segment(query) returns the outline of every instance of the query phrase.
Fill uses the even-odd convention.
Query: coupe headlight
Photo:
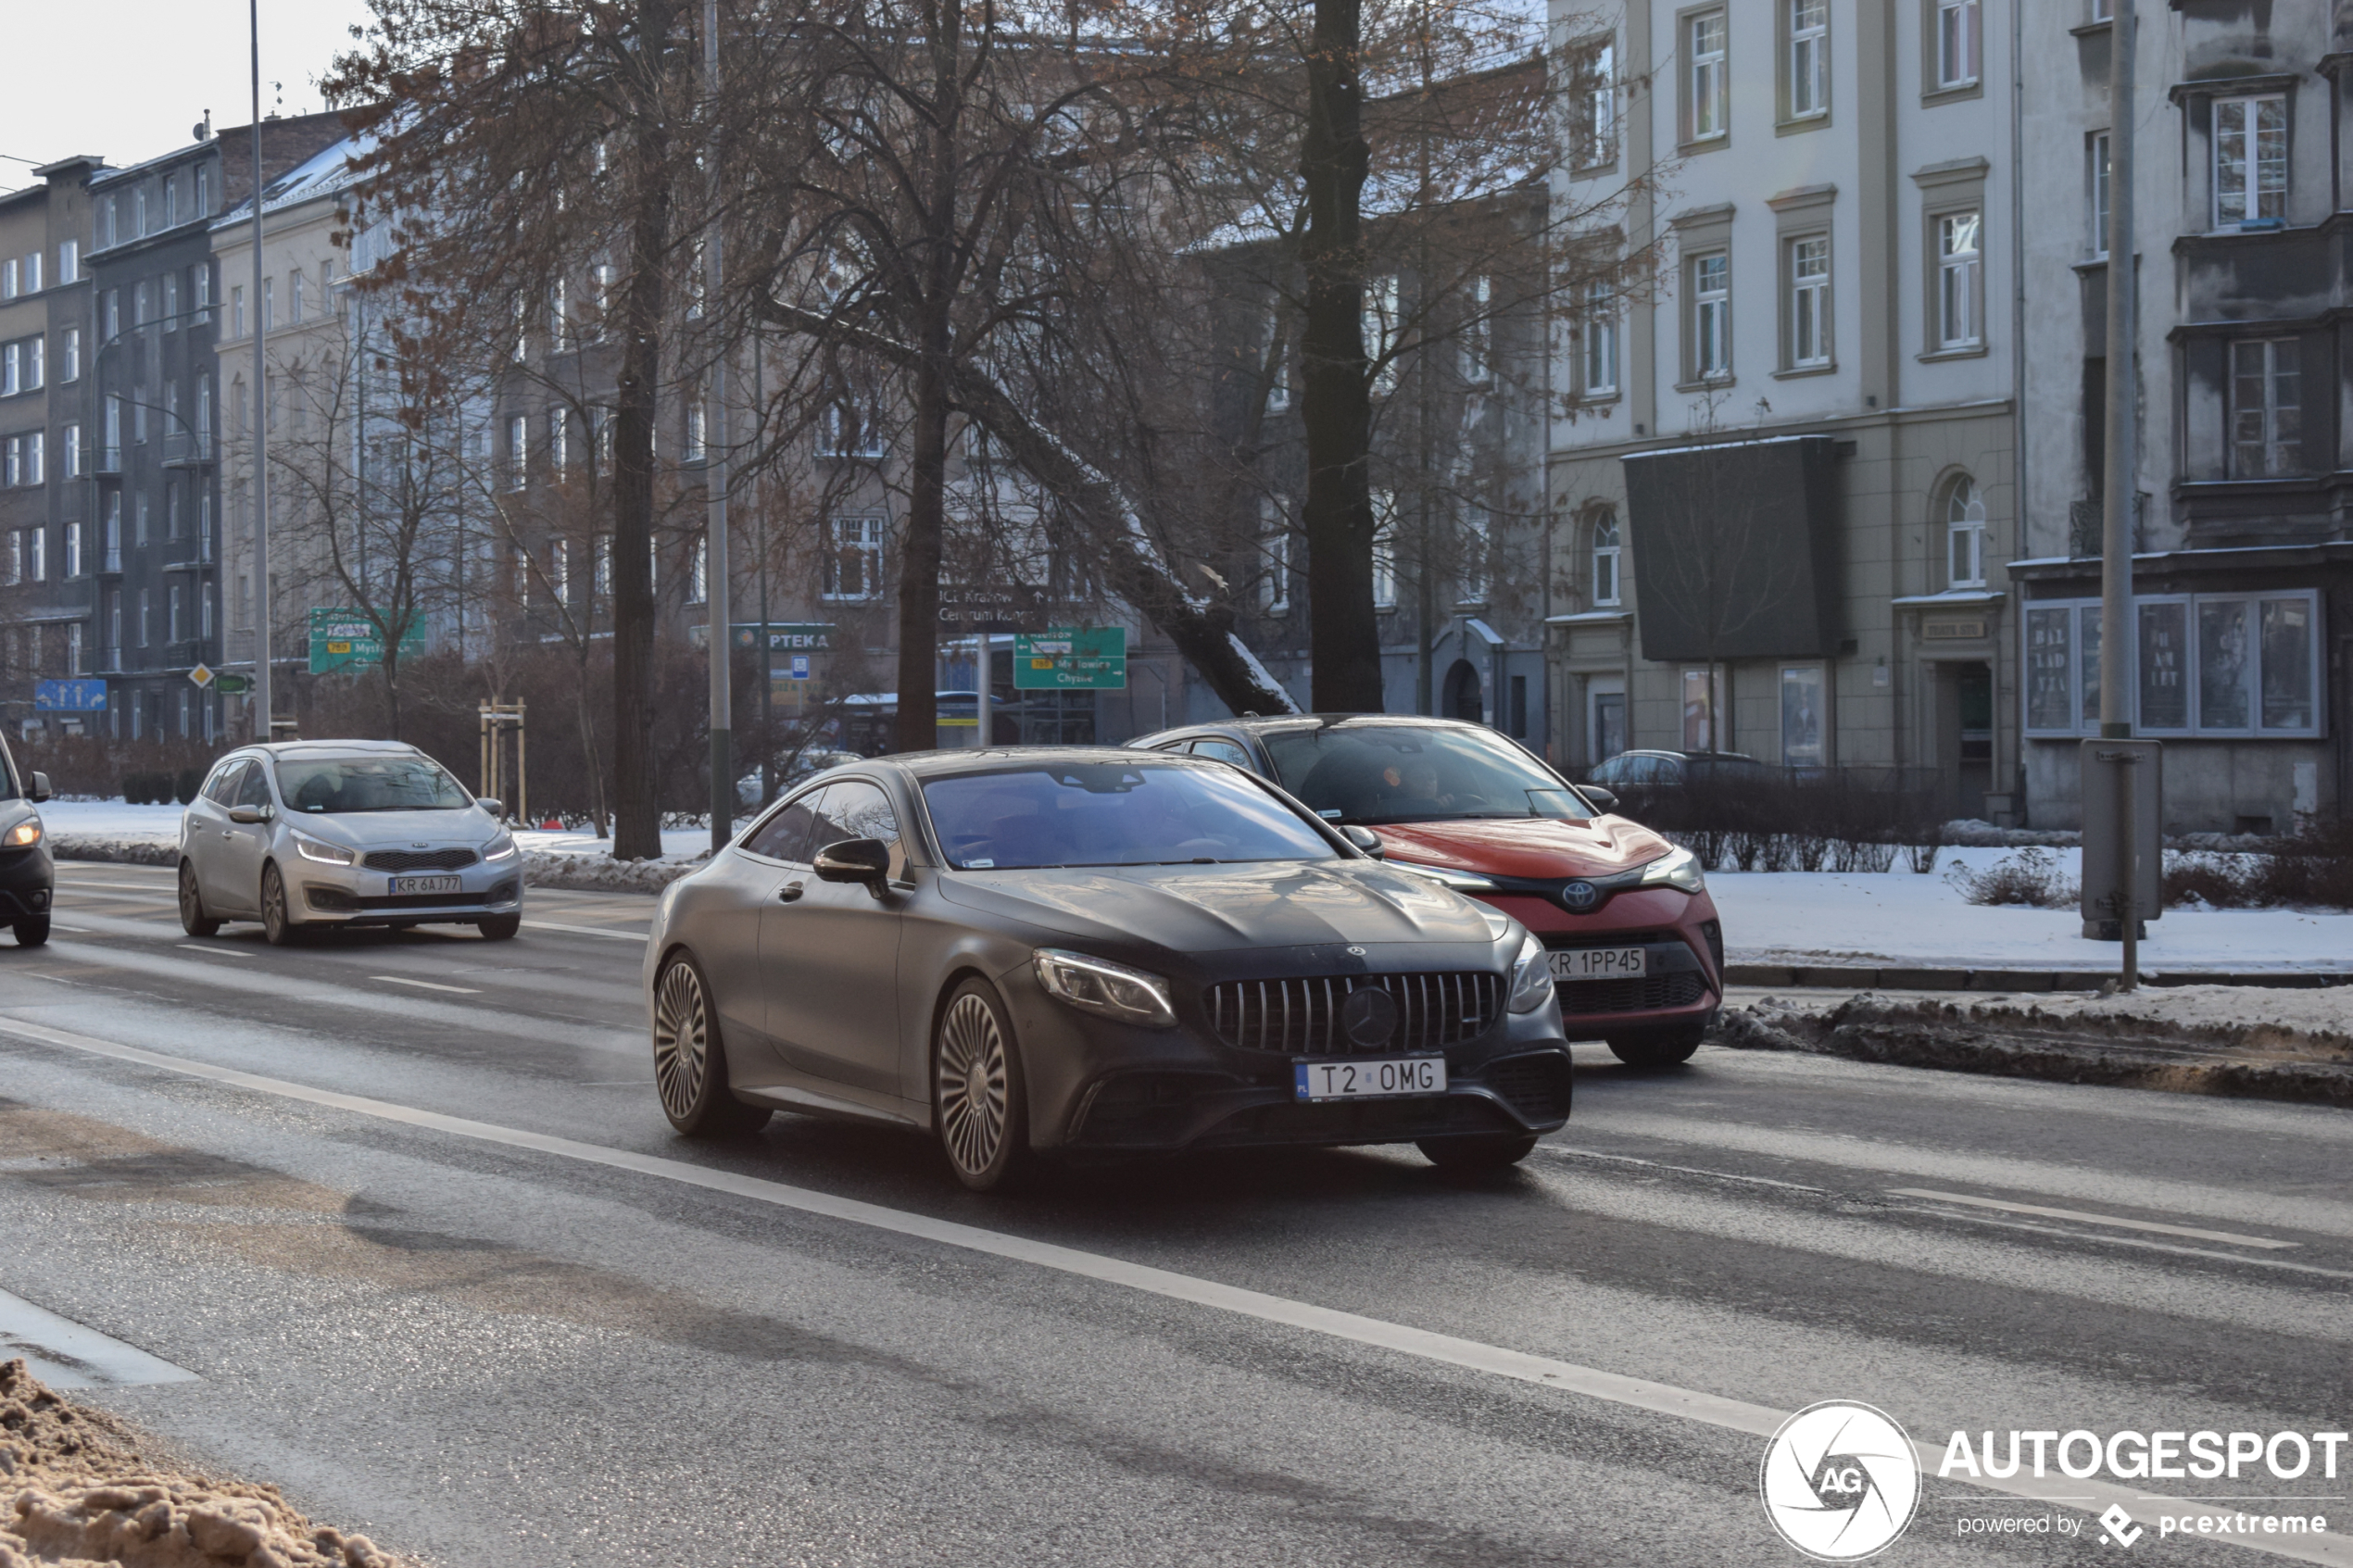
[[[1034,953],[1033,967],[1040,985],[1052,995],[1074,1007],[1123,1022],[1151,1027],[1171,1027],[1176,1022],[1167,982],[1150,973],[1072,951],[1041,948]]]
[[[0,843],[10,847],[29,847],[39,843],[43,836],[43,824],[36,815],[19,822],[9,829]]]
[[[1533,934],[1527,934],[1514,965],[1508,1003],[1509,1010],[1515,1014],[1529,1012],[1540,1007],[1552,993],[1554,985],[1546,949]]]
[[[290,835],[298,852],[304,859],[331,865],[348,866],[355,862],[356,853],[351,849],[321,840],[294,830]]]
[[[1463,892],[1495,891],[1494,884],[1484,876],[1450,868],[1390,859],[1383,862],[1394,869],[1427,878]]]
[[[1668,885],[1692,895],[1705,891],[1705,879],[1699,860],[1690,850],[1679,847],[1642,867],[1638,885],[1643,887]]]
[[[489,842],[483,852],[483,859],[486,862],[502,860],[513,857],[517,852],[517,844],[510,834],[502,831]]]

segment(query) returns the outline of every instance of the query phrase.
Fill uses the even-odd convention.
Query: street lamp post
[[[254,538],[253,569],[258,604],[255,670],[251,709],[256,717],[254,740],[266,742],[274,738],[271,656],[272,602],[269,559],[269,521],[267,459],[267,395],[265,345],[267,320],[263,307],[264,287],[260,70],[258,43],[258,0],[249,0],[252,119],[249,132],[252,185],[252,243],[251,297],[253,333],[253,470]]]
[[[710,680],[711,836],[714,854],[731,839],[733,804],[730,577],[727,501],[728,383],[726,334],[720,325],[724,269],[717,123],[719,59],[717,0],[704,0],[704,69],[709,121],[706,144],[708,193],[704,320],[716,330],[704,433],[707,516],[705,558],[706,637]]]

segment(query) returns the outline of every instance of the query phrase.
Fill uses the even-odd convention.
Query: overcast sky
[[[0,190],[31,184],[30,165],[76,154],[96,154],[116,166],[134,164],[185,144],[208,107],[217,127],[245,123],[251,118],[247,0],[0,0],[0,38],[6,39],[7,84],[0,95]],[[306,113],[322,107],[315,83],[335,53],[349,44],[349,28],[370,19],[367,0],[259,0],[264,112]]]

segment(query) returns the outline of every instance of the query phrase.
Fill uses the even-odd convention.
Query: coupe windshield
[[[1241,775],[1199,766],[1109,762],[1049,765],[936,779],[924,784],[924,794],[947,858],[959,869],[975,870],[1337,859],[1337,853],[1312,826]]]
[[[370,756],[283,759],[275,764],[280,793],[292,810],[310,814],[325,814],[460,809],[472,805],[472,797],[435,763],[423,756]]]
[[[1374,723],[1275,732],[1263,737],[1282,784],[1327,819],[1361,823],[1529,817],[1587,820],[1591,814],[1580,797],[1519,749],[1475,732],[1437,726]]]

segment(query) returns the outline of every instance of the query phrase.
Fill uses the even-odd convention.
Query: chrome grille
[[[1503,977],[1475,971],[1444,972],[1318,977],[1226,983],[1210,988],[1208,998],[1212,1024],[1220,1038],[1235,1047],[1298,1055],[1346,1055],[1370,1048],[1383,1053],[1436,1051],[1477,1037],[1493,1024],[1501,1010]],[[1400,1011],[1399,1026],[1390,1040],[1378,1047],[1359,1047],[1340,1029],[1340,1010],[1354,989],[1366,985],[1386,990]]]
[[[382,850],[368,852],[363,862],[367,869],[385,872],[451,871],[472,865],[478,860],[477,851],[465,847],[420,851],[403,850]]]

